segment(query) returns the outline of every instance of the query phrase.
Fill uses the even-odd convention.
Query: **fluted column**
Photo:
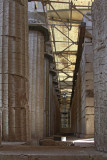
[[[53,82],[53,77],[52,73],[49,73],[49,136],[53,135],[52,134],[52,128],[51,124],[52,118],[51,116],[52,112],[51,113],[52,108],[52,104],[53,92],[53,84],[52,80]]]
[[[43,138],[44,126],[43,127],[44,121],[44,34],[39,31],[34,30],[30,30],[29,33],[29,68],[30,86],[30,91],[29,104],[31,107],[31,137],[37,141],[38,143],[39,139]]]
[[[59,134],[60,130],[60,110],[59,103],[57,95],[57,93],[55,93],[55,117],[54,118],[55,122],[54,126],[55,130],[54,129],[55,134]]]
[[[54,97],[54,87],[53,80],[53,76],[57,75],[56,74],[54,70],[54,64],[52,63],[50,63],[50,67],[49,78],[49,134],[51,137],[54,133],[54,109],[55,105],[54,100],[55,100]]]
[[[44,66],[44,74],[45,72],[44,77],[45,75],[44,84],[45,82],[44,87],[45,87],[44,90],[44,99],[45,97],[44,102],[45,102],[44,107],[44,130],[45,136],[49,136],[49,60],[45,55]]]
[[[59,105],[58,96],[57,96],[59,91],[58,86],[58,79],[56,78],[58,78],[55,71],[54,70],[53,78],[53,82],[52,80],[53,84],[53,92],[52,96],[51,109],[51,135],[53,135],[59,133],[60,123],[59,125],[60,112]]]
[[[2,116],[2,134],[3,140],[16,141],[25,141],[27,136],[27,131],[25,130],[26,134],[23,134],[22,130],[26,129],[22,127],[26,126],[24,119],[26,119],[26,114],[25,117],[20,115],[27,107],[28,109],[28,23],[27,10],[28,1],[26,0],[23,1],[19,0],[1,0],[0,3],[0,22],[3,22],[0,26],[0,65],[1,63],[0,70],[0,74],[1,78],[0,85],[2,87],[0,96],[0,100],[2,99],[1,104],[0,102],[3,111]],[[21,125],[21,124],[23,120],[24,125]]]
[[[45,75],[44,80],[44,135],[47,136],[48,136],[48,132],[49,124],[48,126],[49,122],[48,123],[49,119],[48,120],[49,113],[49,61],[45,56],[44,63],[44,77]]]
[[[44,59],[44,77],[45,75],[44,80],[44,136],[49,136],[49,72],[50,64],[53,60],[52,49],[51,44],[48,42],[46,42],[45,45],[46,51],[44,55],[45,56]]]
[[[37,77],[36,90],[36,114],[35,112],[36,120],[36,139],[39,140],[41,138],[43,138],[43,133],[44,135],[43,131],[44,125],[43,127],[44,121],[43,123],[44,118],[43,120],[44,110],[44,37],[42,33],[41,32],[37,32],[38,36],[38,39],[37,44],[38,42],[37,49],[38,49],[37,52],[37,61],[36,65],[37,63],[36,67],[37,65],[36,71],[37,75],[36,79]]]
[[[51,102],[53,102],[52,106],[52,110],[51,113],[52,111],[51,117],[52,115],[52,125],[51,123],[53,130],[52,131],[52,135],[54,135],[55,131],[55,116],[56,104],[57,106],[56,101],[56,95],[55,84],[53,84],[53,101]]]

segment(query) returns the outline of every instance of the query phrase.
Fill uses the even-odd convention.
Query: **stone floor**
[[[83,139],[81,138],[77,138],[73,136],[72,137],[68,136],[64,137],[66,136],[59,136],[57,137],[65,138],[66,138],[66,141],[55,141],[53,137],[51,137],[40,140],[40,145],[45,146],[73,146],[88,147],[94,147],[94,138],[85,139],[87,138]],[[58,136],[54,136],[56,137]]]
[[[88,145],[87,147],[87,143],[86,143],[82,141],[82,144],[83,145],[75,146],[76,145],[72,146],[37,146],[31,145],[24,143],[11,143],[13,142],[5,143],[7,142],[1,144],[0,151],[0,160],[107,160],[107,153],[105,153],[99,152],[95,150],[94,146],[89,147]],[[78,143],[81,144],[81,142]],[[83,144],[84,143],[84,146]]]

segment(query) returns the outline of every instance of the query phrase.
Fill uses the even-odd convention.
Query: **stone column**
[[[39,141],[39,139],[43,138],[44,122],[44,36],[42,32],[36,30],[36,26],[33,31],[31,28],[29,31],[29,68],[30,86],[30,91],[29,104],[31,107],[31,134],[32,138],[38,141]]]
[[[59,105],[58,96],[57,97],[58,93],[58,85],[57,76],[54,76],[54,79],[53,84],[54,82],[53,95],[54,95],[53,98],[53,129],[54,127],[53,132],[53,136],[55,134],[59,134],[60,130],[60,109]]]
[[[53,89],[54,88],[53,83],[53,77],[55,74],[54,67],[53,63],[50,63],[50,67],[49,80],[49,136],[52,136],[54,131],[53,130],[53,126],[54,128],[53,123],[53,113],[54,115],[53,109],[54,105],[53,107],[54,100]]]
[[[52,111],[51,113],[52,109],[52,105],[53,91],[53,76],[51,72],[49,75],[49,136],[53,135],[52,134],[52,125],[51,127],[52,117],[51,118]]]
[[[81,123],[81,119],[80,114],[81,116],[80,112],[81,108],[81,86],[80,88],[81,84],[81,76],[80,69],[79,69],[76,83],[74,96],[72,101],[71,112],[71,132],[74,133],[75,136],[79,137],[80,135],[80,128],[79,128]]]
[[[95,0],[93,4],[92,11],[93,29],[93,47],[94,55],[93,53],[94,61],[94,90],[95,98],[94,102],[95,106],[95,144],[97,149],[101,151],[106,151],[107,153],[107,1],[105,0]]]
[[[44,114],[45,116],[44,109],[45,102],[44,97],[44,61],[45,43],[47,41],[49,41],[49,34],[47,26],[45,25],[45,18],[43,13],[39,14],[37,11],[39,10],[35,8],[35,2],[29,2],[28,16],[29,22],[29,72],[30,92],[29,96],[30,114],[31,134],[32,142],[36,143],[38,144],[40,139],[43,138],[44,134]],[[44,22],[44,25],[41,24],[43,24]]]
[[[52,130],[51,128],[52,132],[51,134],[54,135],[55,129],[55,109],[56,105],[56,101],[55,97],[56,99],[55,95],[56,97],[55,84],[53,84],[53,97],[52,101],[51,114],[51,124]]]
[[[53,111],[54,117],[53,116],[54,125],[53,123],[54,127],[54,134],[58,134],[60,131],[60,114],[59,99],[60,95],[58,87],[58,79],[57,75],[53,77],[53,88],[54,86],[53,91],[53,95],[54,95],[53,99],[53,103],[54,113]]]
[[[60,132],[60,124],[61,126],[60,121],[60,108],[58,98],[56,93],[56,95],[55,102],[56,100],[55,105],[55,134],[59,134]]]
[[[44,55],[45,56],[44,61],[44,77],[45,75],[44,84],[44,88],[45,86],[44,91],[44,136],[49,136],[49,71],[50,63],[53,61],[52,50],[51,44],[48,42],[45,43],[46,47],[46,51]]]
[[[2,110],[2,134],[3,140],[16,141],[21,141],[26,140],[27,132],[23,135],[24,134],[20,131],[22,130],[21,123],[25,117],[21,117],[21,113],[24,108],[25,110],[28,105],[28,54],[27,50],[28,46],[28,25],[27,8],[28,2],[27,0],[23,1],[19,0],[20,1],[14,0],[1,0],[0,3],[0,23],[1,21],[0,30],[0,77],[2,85],[0,85],[2,87],[0,97]],[[26,125],[24,123],[23,127]]]
[[[44,137],[49,136],[48,130],[49,132],[49,61],[45,56],[44,69],[44,77],[45,75],[44,84],[44,88],[45,86],[44,91],[44,103],[45,101],[44,108],[44,136],[46,136]]]
[[[43,119],[44,111],[44,37],[42,33],[41,32],[37,32],[38,41],[37,42],[38,45],[36,45],[37,47],[37,53],[36,72],[37,76],[36,77],[36,98],[35,96],[36,100],[36,114],[35,112],[36,120],[36,139],[38,140],[42,138],[43,138],[44,134],[43,130],[44,128],[44,117]]]

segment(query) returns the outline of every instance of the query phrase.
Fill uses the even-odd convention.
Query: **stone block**
[[[86,116],[87,114],[91,115],[89,114],[93,115],[94,115],[94,106],[92,107],[86,107],[85,110]]]
[[[85,57],[86,63],[91,63],[92,65],[93,60],[93,56],[89,54],[86,54]]]
[[[94,86],[93,80],[88,80],[84,83],[86,83],[86,89],[89,90],[93,90]]]
[[[91,89],[89,90],[90,89],[86,90],[86,97],[94,97],[94,90]]]
[[[85,75],[85,80],[93,80],[93,73],[91,72],[87,72]]]
[[[86,63],[85,70],[87,72],[93,72],[93,67],[92,63]]]
[[[94,106],[94,98],[86,97],[86,106]]]
[[[93,135],[94,138],[94,115],[86,115],[85,118],[86,123],[85,121],[86,125],[86,134],[91,135]]]

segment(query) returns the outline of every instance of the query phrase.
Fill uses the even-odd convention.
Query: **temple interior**
[[[107,0],[0,0],[0,160],[85,160],[107,160],[107,49]]]

